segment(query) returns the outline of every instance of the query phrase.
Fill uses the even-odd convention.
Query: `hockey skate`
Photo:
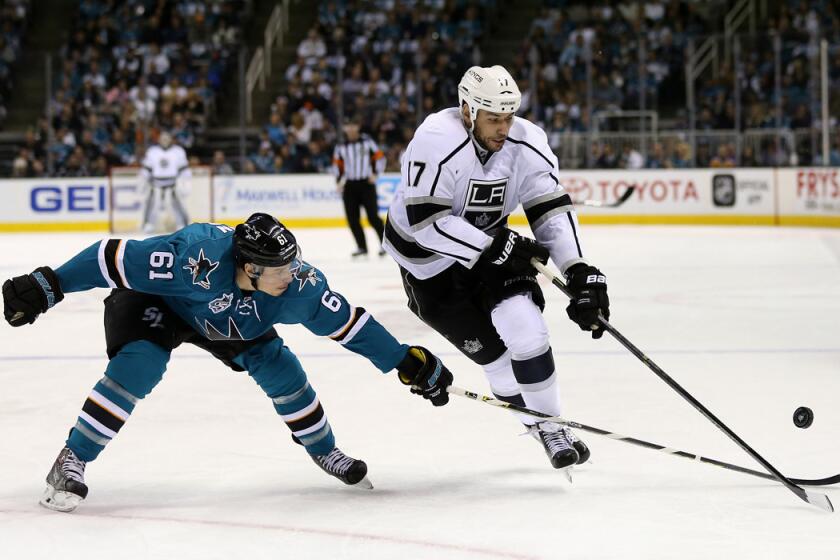
[[[590,457],[591,453],[587,445],[574,434],[571,429],[567,427],[563,427],[562,430],[566,438],[578,453],[579,457],[576,463],[578,465],[585,463]]]
[[[554,424],[546,422],[529,427],[528,433],[543,445],[545,452],[554,468],[562,470],[567,479],[571,482],[571,474],[570,469],[580,460],[580,455],[571,442],[567,438],[563,428]]]
[[[328,474],[337,478],[348,485],[352,485],[367,489],[374,489],[367,477],[367,466],[364,461],[355,459],[346,455],[336,447],[329,453],[325,455],[311,455],[314,462],[323,470]]]
[[[73,451],[66,447],[61,450],[46,479],[47,486],[39,503],[46,508],[62,512],[72,512],[86,497],[89,489],[84,482],[84,473],[86,462],[80,460]]]

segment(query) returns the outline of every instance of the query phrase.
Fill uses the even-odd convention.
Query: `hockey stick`
[[[603,208],[615,208],[620,206],[632,196],[636,188],[636,184],[629,186],[626,190],[615,202],[607,203],[600,201],[588,199],[580,201],[573,202],[574,205],[579,206],[585,206]]]
[[[518,413],[563,425],[641,447],[662,452],[666,454],[704,463],[764,479],[777,480],[773,475],[688,452],[675,449],[584,424],[557,416],[553,416],[488,396],[475,393],[456,386],[450,386],[446,389],[449,393]],[[791,482],[803,485],[816,486],[831,485],[840,482],[840,474],[820,479],[806,479],[790,478]]]
[[[667,384],[685,400],[723,432],[743,450],[766,469],[777,480],[793,493],[804,501],[829,512],[834,512],[833,505],[826,495],[807,491],[793,483],[753,449],[717,417],[626,338],[603,317],[598,315],[599,327],[611,334],[616,340],[649,368],[656,375]],[[536,259],[532,258],[531,263],[538,271],[544,275],[569,298],[573,297],[566,285],[556,274]]]

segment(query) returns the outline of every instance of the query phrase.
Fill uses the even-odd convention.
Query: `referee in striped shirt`
[[[376,176],[384,171],[386,161],[383,153],[369,136],[360,134],[360,123],[355,120],[347,120],[343,126],[344,140],[335,147],[333,159],[333,169],[338,182],[338,189],[342,194],[347,219],[358,249],[351,256],[356,257],[367,255],[367,244],[360,220],[360,207],[364,207],[369,222],[376,232],[378,238],[381,244],[384,230],[384,225],[378,213],[376,186]],[[386,255],[380,245],[379,256]]]

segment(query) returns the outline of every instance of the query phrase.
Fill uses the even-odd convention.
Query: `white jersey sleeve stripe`
[[[121,239],[117,250],[116,261],[117,270],[124,286],[129,289],[133,289],[129,283],[125,272],[124,261],[124,256],[127,240]]]
[[[334,339],[337,338],[349,328],[353,322],[357,317],[357,307],[350,305],[350,313],[347,322],[337,329],[332,333],[327,336]]]
[[[364,326],[371,317],[369,313],[365,311],[360,317],[350,330],[339,342],[340,344],[345,345],[350,342],[356,335]]]
[[[109,240],[103,239],[100,243],[98,251],[98,261],[99,267],[103,277],[107,283],[110,288],[116,288],[117,286],[115,282],[110,278],[105,258],[105,249],[107,244]]]

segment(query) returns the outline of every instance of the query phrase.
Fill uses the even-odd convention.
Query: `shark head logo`
[[[244,223],[243,227],[245,234],[246,239],[254,241],[258,239],[261,235],[258,229],[253,225],[249,223]]]
[[[303,261],[298,260],[292,267],[290,270],[294,278],[299,283],[298,290],[302,291],[307,283],[311,284],[313,287],[321,280],[317,275],[316,269]]]
[[[198,259],[188,258],[188,264],[182,268],[190,271],[192,275],[192,284],[200,286],[209,290],[211,286],[209,277],[211,273],[217,269],[219,265],[219,261],[213,262],[205,256],[202,248],[199,253]]]

